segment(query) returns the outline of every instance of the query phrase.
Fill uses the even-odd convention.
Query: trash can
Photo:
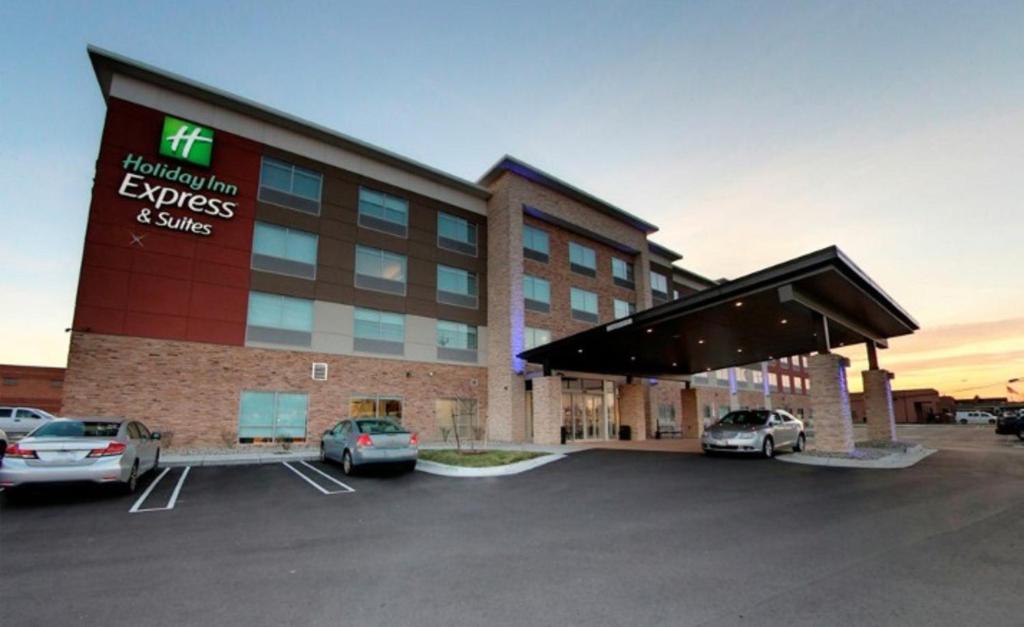
[[[619,430],[619,440],[631,440],[631,427],[628,425],[620,425]]]
[[[560,427],[560,444],[565,445],[567,441],[567,430],[565,426],[561,426],[563,427]]]

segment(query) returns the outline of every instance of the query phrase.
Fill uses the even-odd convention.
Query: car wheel
[[[347,450],[345,450],[342,457],[342,470],[346,476],[352,476],[355,472],[355,466],[352,459],[351,453]]]
[[[0,440],[0,465],[2,465],[3,459],[5,455],[6,451],[7,445],[6,441]]]
[[[1024,441],[1024,427],[1022,427],[1018,429],[1017,436],[1019,440]]]
[[[772,438],[769,436],[764,439],[764,442],[762,448],[762,452],[764,457],[768,458],[772,458],[774,455],[774,443]]]
[[[403,471],[406,472],[412,472],[415,470],[417,462],[415,461],[410,461],[412,462],[408,462],[403,465]]]
[[[989,421],[988,419],[988,424],[992,425],[996,424],[996,421],[994,419],[990,419]]]
[[[966,425],[967,424],[967,420],[966,419],[962,419],[958,422],[962,425]]]
[[[803,451],[806,445],[806,440],[805,436],[802,432],[798,437],[796,442],[793,448],[793,451],[798,453]]]
[[[134,493],[136,490],[138,485],[139,471],[139,465],[137,459],[133,464],[128,478],[123,487],[124,491],[129,494]]]

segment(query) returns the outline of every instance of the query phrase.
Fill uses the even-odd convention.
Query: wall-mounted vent
[[[471,378],[469,382],[471,386],[476,387],[478,384],[478,379],[474,378]]]
[[[313,362],[312,365],[311,376],[313,380],[320,381],[326,381],[328,378],[328,364],[321,362]]]

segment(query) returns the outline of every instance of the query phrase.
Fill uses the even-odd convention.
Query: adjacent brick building
[[[683,255],[648,240],[657,227],[527,163],[505,156],[476,182],[467,181],[307,122],[113,54],[89,50],[107,106],[87,228],[70,349],[63,410],[66,415],[108,415],[139,419],[169,435],[173,448],[317,440],[321,432],[345,416],[390,416],[432,440],[452,426],[497,441],[553,441],[559,433],[534,433],[530,399],[538,370],[515,357],[523,350],[713,286],[715,282],[677,266]],[[782,361],[726,371],[689,378],[635,381],[580,372],[563,374],[561,390],[542,389],[545,403],[561,402],[568,439],[617,438],[621,403],[643,409],[644,420],[629,419],[636,438],[675,428],[696,437],[704,423],[731,407],[774,406],[805,412],[808,375],[803,361]]]
[[[61,410],[65,372],[64,368],[43,367],[0,364],[0,405],[37,408],[53,414],[58,414]]]

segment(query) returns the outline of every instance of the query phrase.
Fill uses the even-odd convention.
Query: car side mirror
[[[152,432],[150,436],[150,439],[155,440],[161,440],[163,435],[159,432]]]

